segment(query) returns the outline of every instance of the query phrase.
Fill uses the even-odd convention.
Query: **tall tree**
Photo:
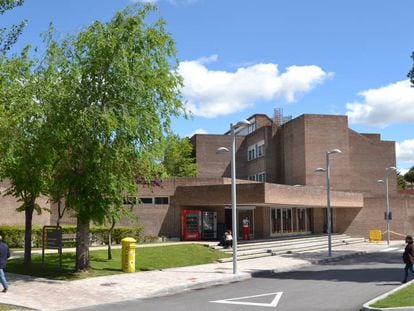
[[[413,65],[412,69],[408,72],[407,76],[409,79],[413,87],[414,87],[414,64]],[[411,57],[413,61],[414,62],[414,51],[411,55]]]
[[[18,25],[12,25],[9,31],[7,31],[7,28],[0,28],[0,54],[5,54],[14,44],[17,40],[19,36],[22,32],[26,24],[26,20],[22,20]],[[24,0],[0,0],[0,15],[3,15],[5,12],[23,4]]]
[[[137,193],[137,177],[146,180],[152,180],[160,165],[157,159],[161,159],[165,133],[170,130],[170,117],[184,114],[180,96],[181,80],[176,70],[178,63],[173,40],[166,31],[164,20],[149,13],[156,13],[155,7],[150,5],[143,6],[137,5],[116,14],[111,21],[104,23],[97,21],[77,35],[59,43],[53,41],[49,46],[48,58],[53,59],[59,69],[61,85],[56,88],[56,96],[49,104],[47,118],[53,143],[51,147],[60,159],[55,163],[53,176],[55,193],[65,196],[65,203],[77,218],[76,271],[89,269],[89,226],[91,222],[101,223],[117,209],[120,213],[123,208],[123,193]],[[151,25],[148,21],[149,16],[155,20]]]
[[[168,175],[172,176],[181,177],[187,177],[196,176],[197,172],[197,166],[195,162],[195,158],[193,154],[193,147],[188,137],[181,138],[177,135],[174,134],[167,137],[168,144],[167,144],[163,161],[164,166]]]
[[[41,212],[41,208],[37,205],[36,200],[40,195],[46,193],[46,182],[48,173],[48,161],[50,154],[43,143],[42,134],[42,129],[45,120],[43,110],[43,104],[40,98],[44,85],[38,73],[34,68],[34,63],[28,56],[29,48],[25,48],[21,55],[8,58],[0,58],[0,178],[8,180],[10,185],[6,194],[15,196],[22,204],[17,210],[25,213],[25,230],[24,261],[26,265],[31,263],[31,243],[32,219],[34,211]]]
[[[411,188],[413,187],[414,179],[414,165],[413,168],[412,166],[408,172],[404,174],[404,178],[409,184],[410,182],[410,186]]]
[[[401,173],[397,171],[397,186],[399,190],[403,190],[407,188],[406,180],[405,179],[403,175],[401,175]]]

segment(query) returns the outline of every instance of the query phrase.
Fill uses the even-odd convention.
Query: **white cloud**
[[[399,174],[403,176],[404,175],[409,171],[409,169],[403,168],[397,168],[397,170],[399,173]]]
[[[256,100],[274,100],[282,98],[289,102],[295,101],[298,96],[309,91],[333,74],[323,71],[319,66],[289,66],[284,73],[279,73],[277,64],[269,63],[261,63],[245,67],[240,67],[234,72],[214,70],[210,70],[204,65],[217,60],[217,55],[196,60],[181,62],[178,69],[184,80],[183,96],[187,101],[187,109],[197,116],[202,116],[210,118],[226,115],[241,111],[254,105]]]
[[[364,99],[360,102],[346,103],[347,110],[347,114],[351,123],[356,123],[374,125],[384,127],[393,123],[410,123],[414,122],[414,89],[410,84],[409,80],[399,81],[380,88],[366,90],[359,93]]]
[[[397,142],[396,145],[396,156],[398,161],[405,162],[414,163],[414,139],[408,139],[410,140],[405,140],[401,142]]]

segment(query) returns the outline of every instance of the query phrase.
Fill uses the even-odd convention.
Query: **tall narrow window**
[[[256,149],[255,145],[251,145],[253,146],[249,146],[248,149],[248,161],[250,161],[256,158]]]
[[[264,156],[264,141],[260,141],[256,146],[257,146],[257,157],[261,157]]]

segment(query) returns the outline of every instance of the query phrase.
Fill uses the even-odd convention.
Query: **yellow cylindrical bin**
[[[136,240],[132,238],[128,237],[121,240],[122,248],[122,268],[123,272],[135,272],[135,258]]]

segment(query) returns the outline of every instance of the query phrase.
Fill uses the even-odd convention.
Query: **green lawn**
[[[384,299],[379,301],[374,304],[371,305],[371,307],[383,308],[396,307],[405,307],[414,306],[414,284],[411,285],[398,291]]]
[[[122,273],[121,264],[121,249],[112,250],[113,260],[107,260],[107,250],[93,251],[90,252],[91,268],[89,272],[85,273],[74,273],[75,253],[63,253],[62,258],[62,270],[58,266],[58,254],[50,254],[45,256],[45,264],[43,269],[41,263],[42,256],[32,256],[32,266],[24,268],[22,258],[13,259],[8,261],[6,272],[29,275],[54,279],[67,280]],[[230,256],[205,246],[192,244],[186,245],[178,245],[138,248],[136,250],[136,271],[144,271],[203,264],[215,262],[217,259]]]

